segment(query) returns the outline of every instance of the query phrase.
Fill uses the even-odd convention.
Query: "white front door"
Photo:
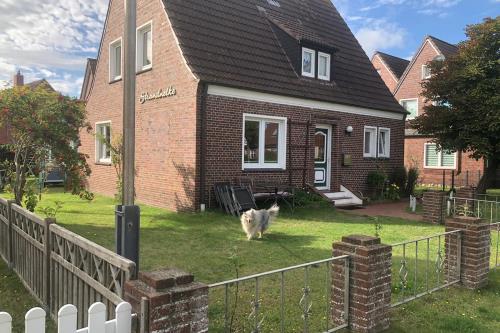
[[[315,173],[314,171],[315,178],[314,183],[316,188],[320,190],[330,190],[331,176],[331,138],[332,129],[331,125],[317,125],[314,138],[314,153]]]

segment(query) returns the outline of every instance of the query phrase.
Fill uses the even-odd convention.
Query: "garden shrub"
[[[390,200],[395,201],[400,200],[401,197],[400,196],[401,188],[399,187],[395,184],[390,184],[387,188],[385,192],[384,191],[385,198]]]
[[[396,167],[392,172],[389,179],[390,183],[393,184],[398,187],[400,191],[399,193],[400,195],[404,195],[405,193],[408,176],[407,169],[403,166],[399,167]]]
[[[36,207],[38,203],[38,197],[36,193],[36,179],[35,181],[31,180],[28,180],[25,185],[24,192],[24,204],[26,209],[31,212],[34,212]]]
[[[414,195],[415,189],[419,176],[419,169],[415,167],[411,167],[408,171],[406,187],[406,191],[405,191],[407,195]]]
[[[372,171],[368,174],[367,179],[367,183],[370,188],[373,192],[372,196],[376,199],[382,197],[383,192],[387,177],[386,173],[381,170],[375,170],[377,171]]]

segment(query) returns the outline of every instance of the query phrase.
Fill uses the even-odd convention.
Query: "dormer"
[[[315,47],[312,45],[305,44],[307,45],[301,44],[301,63],[300,72],[301,76],[325,81],[331,81],[332,75],[331,76],[332,68],[332,52],[323,48]]]

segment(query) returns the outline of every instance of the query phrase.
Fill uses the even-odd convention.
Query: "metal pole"
[[[123,105],[123,199],[123,205],[126,206],[134,205],[134,187],[135,155],[135,106],[136,84],[136,0],[125,0],[126,9],[124,48],[124,82]]]

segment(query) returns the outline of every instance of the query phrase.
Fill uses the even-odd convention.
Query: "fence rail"
[[[349,309],[349,256],[341,256],[284,268],[230,280],[209,285],[211,303],[217,305],[209,312],[212,314],[210,332],[266,332],[271,331],[288,332],[302,326],[302,332],[333,332],[346,328]],[[332,312],[331,306],[332,294],[332,268],[333,262],[344,262],[344,286],[339,286],[344,297],[344,317],[339,319],[344,324],[336,325],[331,322]],[[296,301],[292,306],[286,304],[291,301]],[[243,305],[238,304],[243,299]],[[317,300],[322,305],[316,304]]]
[[[77,330],[77,320],[78,310],[76,306],[72,305],[65,305],[57,312],[57,324],[59,333],[132,333],[132,319],[134,316],[131,312],[132,308],[130,304],[123,302],[118,304],[114,312],[115,319],[106,321],[108,310],[104,304],[99,302],[91,305],[86,312],[88,313],[88,326],[84,328]],[[25,314],[25,333],[44,333],[46,328],[46,312],[40,308],[33,308]],[[12,318],[7,312],[0,312],[0,333],[12,333]],[[17,328],[15,332],[21,331]]]
[[[492,235],[491,242],[492,246],[491,251],[490,266],[493,268],[499,268],[500,266],[500,222],[496,222],[498,223],[493,223],[491,226],[491,231]]]
[[[403,242],[392,245],[393,257],[393,266],[392,281],[393,289],[391,306],[395,307],[424,296],[436,291],[460,282],[461,249],[461,231],[451,231],[428,237]]]
[[[487,220],[491,223],[500,222],[500,201],[477,199],[469,198],[454,197],[450,198],[444,198],[447,202],[447,216],[457,216],[474,217],[483,219]]]
[[[135,264],[131,261],[116,254],[104,248],[57,225],[51,219],[42,219],[36,215],[4,199],[0,199],[0,238],[1,242],[0,251],[1,256],[17,274],[23,283],[36,299],[47,308],[53,318],[57,317],[57,309],[66,304],[74,304],[78,310],[78,327],[82,327],[88,319],[86,310],[93,302],[104,302],[110,317],[114,313],[115,307],[123,301],[123,287],[125,282],[135,277]]]

